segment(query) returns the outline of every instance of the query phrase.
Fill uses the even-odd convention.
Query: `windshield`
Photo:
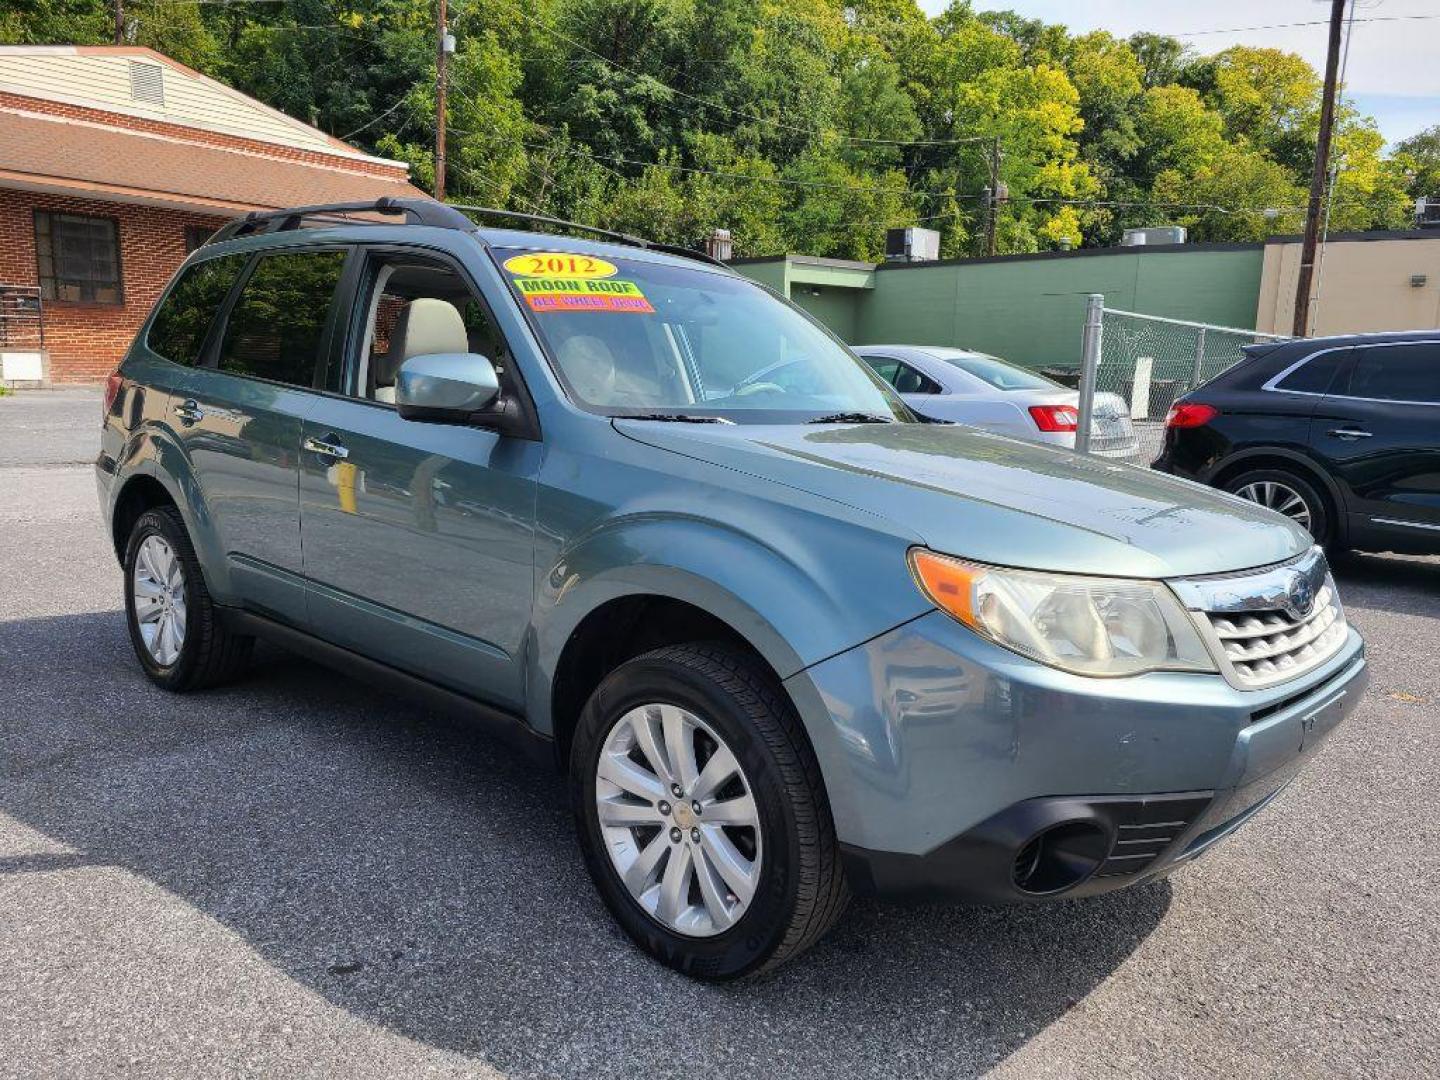
[[[1014,366],[995,357],[984,354],[949,354],[938,357],[943,361],[963,370],[993,387],[1003,390],[1030,390],[1063,388],[1056,382],[1030,371]]]
[[[906,421],[913,418],[900,400],[830,335],[798,311],[749,281],[710,271],[632,259],[500,248],[495,253],[511,286],[541,338],[571,396],[582,406],[612,415],[714,418],[739,422],[805,422],[837,415]]]

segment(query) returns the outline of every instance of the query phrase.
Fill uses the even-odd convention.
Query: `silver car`
[[[854,348],[866,363],[897,390],[908,405],[918,413],[931,419],[959,422],[1019,438],[1073,448],[1078,418],[1079,392],[991,355],[970,350],[934,346],[867,345]],[[1138,443],[1125,400],[1114,393],[1097,393],[1091,427],[1090,452],[1108,457],[1129,458],[1138,454]]]

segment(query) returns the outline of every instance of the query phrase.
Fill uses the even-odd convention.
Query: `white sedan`
[[[1019,438],[1073,448],[1078,420],[1079,393],[1034,372],[985,353],[937,346],[865,345],[853,349],[872,369],[894,387],[914,411],[931,419],[959,422]],[[1100,456],[1129,459],[1138,453],[1138,444],[1125,399],[1113,393],[1097,393],[1094,405],[1089,450]]]

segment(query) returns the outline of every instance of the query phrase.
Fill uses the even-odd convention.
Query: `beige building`
[[[1418,230],[1406,232],[1367,232],[1334,235],[1325,243],[1317,274],[1316,300],[1312,309],[1311,336],[1360,332],[1440,328],[1440,230]],[[1289,335],[1292,331],[1301,243],[1299,237],[1276,237],[1265,244],[1256,324],[1258,330]]]

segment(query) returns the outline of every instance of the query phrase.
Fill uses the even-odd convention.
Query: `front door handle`
[[[192,425],[203,419],[205,413],[194,399],[188,399],[174,409],[175,413],[186,426]]]
[[[303,448],[322,457],[337,460],[345,460],[348,456],[348,449],[341,444],[335,434],[331,433],[320,439],[309,437],[304,439]]]
[[[1339,429],[1331,429],[1328,433],[1330,436],[1348,440],[1372,437],[1373,433],[1364,430],[1352,428],[1341,428]]]

